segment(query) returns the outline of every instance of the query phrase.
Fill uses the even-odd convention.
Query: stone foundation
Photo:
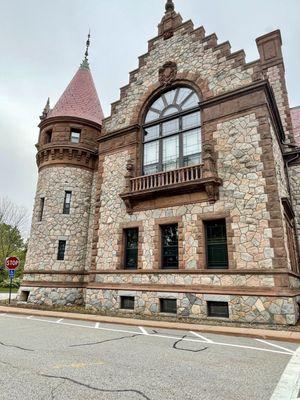
[[[27,303],[32,304],[51,306],[80,306],[84,305],[84,290],[80,288],[53,288],[31,287],[21,287],[18,293],[17,297],[17,301],[22,299],[22,292],[30,292],[29,297],[28,295]]]

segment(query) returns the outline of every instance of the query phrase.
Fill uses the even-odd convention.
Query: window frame
[[[123,228],[123,268],[121,269],[128,270],[137,270],[139,265],[139,254],[140,234],[140,230],[138,226],[133,226],[135,227],[129,227]],[[127,264],[127,245],[128,241],[127,232],[131,230],[136,230],[137,232],[137,239],[136,258],[136,266],[134,267],[129,267],[125,264]]]
[[[229,269],[229,257],[228,244],[228,240],[227,223],[226,218],[217,218],[213,219],[205,220],[203,222],[204,231],[205,243],[205,255],[206,269],[209,270],[214,269],[225,270]],[[224,221],[225,229],[225,235],[226,235],[224,243],[226,247],[226,257],[227,259],[226,266],[215,266],[215,263],[210,264],[209,257],[208,244],[209,246],[208,240],[208,236],[207,227],[209,224],[218,222],[219,221]]]
[[[71,128],[70,131],[70,142],[73,144],[79,144],[81,141],[82,129],[78,128]],[[79,134],[79,136],[78,141],[73,141],[72,138],[72,134],[74,133]]]
[[[177,270],[180,268],[179,249],[179,225],[178,221],[173,223],[168,223],[162,224],[159,226],[160,232],[160,269],[165,270]],[[166,227],[170,227],[168,226],[177,226],[177,266],[175,267],[173,266],[169,267],[165,265],[164,264],[164,247],[165,249],[164,242],[163,231]]]
[[[72,191],[68,190],[66,190],[65,193],[63,207],[63,214],[65,215],[69,215],[71,210],[72,195]],[[70,201],[68,202],[66,202],[68,194],[69,196],[70,194]]]
[[[202,161],[202,123],[200,103],[200,97],[198,92],[194,88],[182,85],[168,89],[168,91],[160,92],[159,95],[152,99],[147,108],[143,120],[142,128],[141,153],[141,167],[142,175],[151,175],[152,173],[146,174],[144,162],[145,154],[145,145],[154,142],[158,142],[159,146],[158,153],[158,163],[148,165],[158,166],[158,171],[153,173],[158,173],[163,172],[163,143],[164,139],[170,138],[178,135],[179,147],[179,154],[178,159],[179,165],[176,169],[184,167],[184,157],[183,139],[184,133],[194,130],[199,130],[200,140],[200,164]],[[145,122],[148,113],[155,102],[165,94],[173,90],[180,89],[183,88],[192,89],[192,91],[185,101],[195,93],[198,97],[199,101],[197,106],[184,110],[178,110],[178,112],[167,116],[160,116],[159,118],[149,122]],[[199,112],[200,116],[200,124],[193,127],[183,128],[183,117],[197,112]],[[179,119],[179,130],[173,133],[163,136],[163,123],[176,119]],[[154,126],[159,126],[159,137],[146,141],[145,138],[147,129]],[[169,107],[165,107],[161,113],[162,114]],[[173,104],[178,95],[174,95]]]
[[[65,240],[60,240],[58,241],[57,254],[57,260],[60,261],[64,261],[65,259],[66,249],[67,241]],[[61,245],[63,245],[63,250],[61,249]]]
[[[120,298],[120,310],[127,310],[134,311],[135,309],[135,298],[136,297],[132,296],[121,295]],[[129,298],[131,302],[132,300],[133,306],[132,308],[126,307],[125,306],[125,302],[129,300]]]
[[[228,319],[230,318],[230,314],[229,303],[228,301],[207,301],[207,317],[212,318],[224,318]],[[221,305],[226,305],[226,315],[225,313],[221,314],[216,314],[215,312],[214,316],[212,312],[212,307],[216,305],[216,304]]]
[[[177,299],[175,298],[169,299],[171,298],[159,298],[159,311],[160,313],[176,315],[178,314],[178,308]],[[168,311],[173,307],[166,307],[167,309],[166,311],[165,306],[168,302],[172,302],[172,303],[176,302],[175,303],[174,313],[173,311]]]

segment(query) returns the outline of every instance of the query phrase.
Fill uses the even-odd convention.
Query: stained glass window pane
[[[162,132],[164,136],[167,135],[178,132],[179,130],[179,119],[173,119],[175,120],[168,121],[164,123],[163,122],[162,128]]]
[[[200,112],[196,112],[182,117],[182,125],[183,129],[186,129],[194,127],[200,126],[201,123]]]
[[[163,140],[163,156],[162,167],[163,171],[173,170],[174,169],[179,168],[179,138],[180,137],[176,136],[175,137],[171,137]]]

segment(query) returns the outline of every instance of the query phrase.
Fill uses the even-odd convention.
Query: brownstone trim
[[[129,270],[125,270],[124,264],[125,256],[125,238],[124,231],[127,229],[134,228],[138,228],[138,234],[139,232],[138,241],[138,265],[137,270],[130,270],[133,272],[142,269],[143,244],[144,242],[144,227],[142,221],[131,221],[133,222],[129,222],[121,224],[119,228],[118,243],[118,253],[119,261],[117,267],[117,268],[120,272],[123,271],[127,271]]]
[[[300,295],[300,289],[295,289],[281,288],[271,289],[267,287],[256,288],[246,287],[218,287],[199,285],[194,286],[170,285],[149,285],[143,284],[135,285],[129,284],[125,285],[115,284],[99,284],[75,283],[49,282],[37,281],[33,282],[29,281],[23,281],[21,287],[37,287],[60,288],[96,289],[101,290],[118,290],[152,292],[190,293],[216,294],[248,296],[280,297],[296,297]]]
[[[178,224],[178,268],[176,270],[184,269],[183,260],[183,223],[181,217],[167,217],[163,218],[155,219],[155,223],[154,228],[155,234],[153,242],[154,248],[154,257],[153,270],[160,270],[162,265],[162,251],[161,230],[161,226],[165,225],[174,224]]]
[[[232,219],[229,212],[218,212],[216,213],[209,213],[201,214],[197,215],[198,229],[199,244],[200,260],[200,269],[208,273],[208,271],[221,271],[218,269],[208,269],[207,266],[206,241],[205,234],[205,229],[204,225],[205,221],[210,221],[214,220],[225,219],[226,226],[227,242],[228,263],[228,267],[225,271],[231,271],[237,269],[236,263],[233,256],[234,250],[233,240],[234,233],[231,227]]]
[[[56,117],[51,117],[47,118],[44,120],[38,125],[40,129],[43,129],[47,127],[52,124],[54,124],[60,122],[67,122],[76,123],[87,126],[90,126],[100,131],[101,131],[101,124],[92,121],[77,117],[69,116],[58,116]]]
[[[49,271],[39,270],[24,270],[23,274],[26,275],[36,274],[43,275],[89,275],[89,272],[87,271],[69,271],[65,270],[63,271],[53,270]]]

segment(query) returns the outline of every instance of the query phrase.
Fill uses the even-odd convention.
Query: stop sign
[[[15,257],[14,256],[6,258],[5,263],[6,268],[9,270],[14,270],[18,268],[20,264],[20,261],[18,257]]]

